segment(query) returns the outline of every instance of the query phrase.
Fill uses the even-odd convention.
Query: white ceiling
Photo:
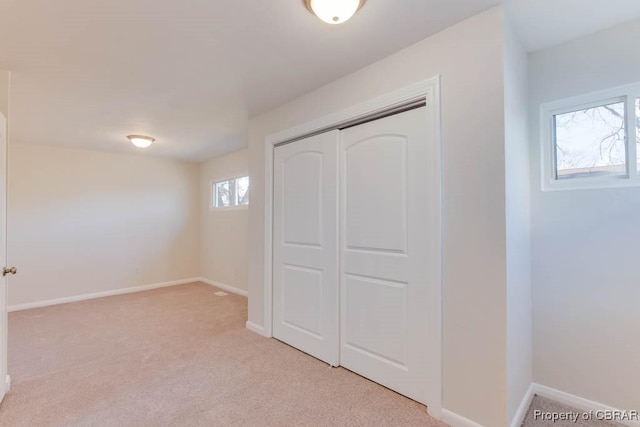
[[[12,70],[11,119],[11,139],[15,142],[46,144],[122,152],[140,152],[125,139],[126,134],[148,134],[158,139],[145,153],[197,162],[246,145],[247,118],[268,110],[371,63],[502,1],[498,0],[368,0],[364,8],[348,23],[338,26],[325,25],[306,11],[301,0],[56,0],[0,0],[0,69]],[[530,49],[538,48],[640,16],[640,2],[629,0],[510,0],[516,22]]]
[[[640,1],[636,0],[506,0],[510,15],[514,21],[522,39],[529,51],[538,50],[565,42],[575,38],[605,29],[627,21],[640,18]]]

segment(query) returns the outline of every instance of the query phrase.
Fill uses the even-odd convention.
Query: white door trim
[[[433,125],[432,130],[434,143],[432,158],[437,159],[431,172],[438,192],[433,210],[429,218],[432,223],[429,228],[438,231],[433,237],[433,245],[438,248],[433,260],[431,283],[439,284],[433,290],[431,305],[428,309],[431,316],[429,326],[428,339],[434,352],[430,356],[433,372],[432,378],[436,379],[432,385],[437,400],[429,404],[429,412],[431,416],[440,419],[442,415],[442,229],[441,222],[442,200],[442,150],[440,104],[440,75],[317,119],[268,136],[265,141],[265,164],[264,259],[264,335],[272,338],[273,302],[272,298],[273,230],[273,166],[275,145],[333,127],[338,127],[343,124],[365,118],[406,104],[423,100],[426,104],[427,122]]]

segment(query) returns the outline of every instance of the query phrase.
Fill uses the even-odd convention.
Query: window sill
[[[636,178],[630,178],[620,176],[622,177],[616,177],[604,179],[587,179],[589,178],[578,179],[574,182],[570,181],[555,181],[545,182],[542,187],[542,192],[571,191],[608,189],[640,187],[640,177]]]
[[[248,210],[249,206],[250,205],[242,205],[240,206],[219,207],[210,207],[209,210],[211,212],[220,212],[233,211],[237,211]]]

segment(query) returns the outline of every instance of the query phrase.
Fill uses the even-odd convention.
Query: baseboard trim
[[[244,296],[248,296],[248,292],[239,288],[232,286],[219,282],[204,278],[202,278],[198,279],[202,282],[207,284],[227,291],[238,295]]]
[[[557,402],[580,410],[589,411],[621,411],[619,409],[597,402],[593,401],[568,393],[549,387],[534,383],[532,386],[532,395],[538,395],[553,400]],[[640,427],[640,421],[636,420],[614,420],[618,423],[630,427]],[[626,411],[637,410],[637,408],[630,408]]]
[[[527,414],[532,401],[535,394],[534,389],[535,384],[533,382],[528,388],[518,408],[510,425],[512,427],[521,427],[522,424]]]
[[[30,309],[69,303],[93,299],[111,296],[140,292],[160,288],[180,285],[202,281],[199,277],[179,280],[159,283],[133,287],[119,289],[101,292],[84,294],[74,296],[28,303],[8,306],[7,311],[12,312]]]
[[[442,421],[454,427],[483,427],[483,426],[458,414],[453,412],[446,409],[442,409]]]
[[[6,375],[4,390],[4,393],[0,394],[0,402],[1,404],[6,394],[10,391],[11,381],[11,377],[8,375]]]
[[[247,321],[246,324],[246,328],[249,330],[262,336],[266,336],[265,333],[264,327],[249,321]]]

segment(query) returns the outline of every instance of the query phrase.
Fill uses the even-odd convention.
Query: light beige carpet
[[[11,313],[9,323],[9,369],[13,380],[12,389],[0,407],[0,426],[367,426],[443,426],[428,415],[425,407],[343,369],[331,369],[325,364],[278,341],[265,339],[245,329],[247,298],[230,294],[224,297],[213,295],[218,289],[198,283],[138,293]]]

